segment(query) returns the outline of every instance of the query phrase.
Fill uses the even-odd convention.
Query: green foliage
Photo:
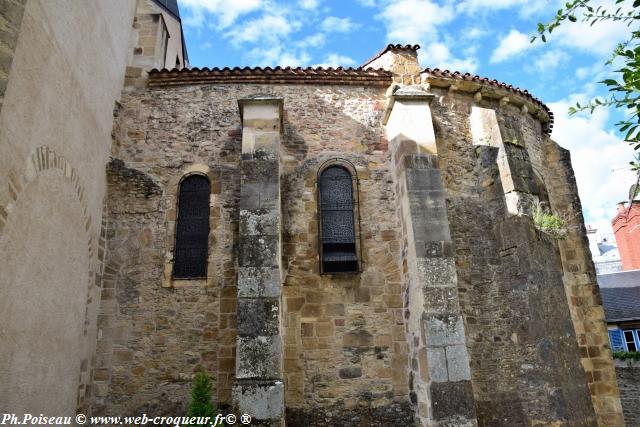
[[[564,238],[567,232],[566,223],[560,216],[550,213],[545,212],[541,205],[539,203],[533,212],[533,218],[534,224],[537,229],[550,235],[556,238]]]
[[[613,358],[616,359],[634,361],[640,361],[640,352],[614,351],[613,354]]]
[[[615,60],[619,59],[623,64],[622,68],[613,70],[619,78],[609,78],[600,82],[608,88],[610,95],[605,98],[594,98],[585,105],[578,103],[569,109],[569,114],[574,114],[580,111],[588,111],[592,113],[597,107],[610,106],[626,110],[625,118],[616,124],[625,141],[631,145],[635,151],[640,152],[640,31],[636,28],[640,20],[640,0],[616,0],[616,11],[607,10],[604,6],[592,7],[592,0],[573,0],[565,3],[564,7],[559,9],[548,24],[538,23],[537,30],[538,34],[532,37],[531,42],[535,41],[538,37],[545,43],[552,32],[566,21],[576,22],[581,14],[582,22],[587,22],[592,26],[600,22],[619,22],[629,27],[629,36],[626,41],[617,45],[606,65],[612,65]],[[637,158],[630,162],[632,169],[640,173],[640,163]]]
[[[212,381],[205,371],[203,370],[194,375],[191,394],[191,399],[187,411],[187,417],[209,417],[213,420],[216,416],[216,410],[211,400]],[[203,424],[202,427],[209,425],[207,424]]]

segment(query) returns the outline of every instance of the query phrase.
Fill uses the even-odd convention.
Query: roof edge
[[[427,74],[426,79],[456,81],[475,83],[480,86],[488,85],[511,93],[526,99],[535,106],[539,107],[544,114],[548,117],[548,121],[543,122],[543,129],[546,134],[550,135],[552,131],[554,123],[554,113],[540,100],[527,91],[506,83],[497,80],[468,73],[462,73],[457,71],[453,72],[449,70],[441,70],[437,68],[426,68],[421,71],[421,75]]]
[[[364,69],[367,65],[376,60],[390,50],[394,49],[399,50],[411,50],[415,52],[420,49],[420,45],[416,44],[412,45],[408,44],[404,45],[400,44],[388,44],[388,45],[366,61],[359,67]]]
[[[288,67],[283,68],[278,66],[274,68],[268,67],[255,67],[213,68],[171,69],[154,69],[149,72],[148,86],[170,86],[200,84],[249,83],[262,84],[318,84],[322,85],[331,84],[359,85],[370,86],[387,86],[391,83],[392,73],[381,69],[342,68],[328,68],[318,67],[314,68]]]

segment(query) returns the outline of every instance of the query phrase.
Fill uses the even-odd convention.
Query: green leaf
[[[569,15],[568,18],[571,22],[576,22],[577,20],[577,18],[573,15]]]
[[[546,38],[544,34],[541,36],[541,40],[546,43]]]

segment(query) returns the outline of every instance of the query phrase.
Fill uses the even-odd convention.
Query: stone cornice
[[[511,99],[513,104],[523,108],[523,112],[528,112],[535,116],[543,125],[545,133],[551,134],[554,122],[554,115],[546,105],[527,91],[508,84],[484,77],[467,73],[453,72],[445,70],[426,68],[421,73],[421,81],[435,87],[447,88],[454,90],[476,94],[480,99],[484,97],[489,98],[500,99],[502,104],[510,101]]]
[[[252,68],[248,67],[242,68],[236,67],[232,69],[226,68],[201,69],[197,68],[179,70],[155,69],[149,72],[148,87],[163,87],[202,84],[231,84],[235,83],[248,84],[294,84],[335,85],[372,86],[386,87],[390,85],[392,76],[390,72],[380,69],[344,68],[302,68],[260,67]]]

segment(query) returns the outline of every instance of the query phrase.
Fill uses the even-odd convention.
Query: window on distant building
[[[197,278],[205,278],[207,274],[208,240],[209,228],[209,213],[210,183],[208,179],[201,175],[190,175],[181,182],[179,189],[177,218],[173,277],[178,279]]]
[[[321,271],[325,273],[343,273],[359,271],[358,241],[357,202],[357,180],[355,174],[355,169],[345,162],[334,160],[320,170],[318,180],[319,197],[320,249]]]
[[[625,351],[634,352],[639,351],[640,347],[640,329],[633,329],[623,330],[617,329],[615,330],[609,330],[609,335],[610,339],[611,347],[613,351]]]
[[[624,341],[626,345],[627,349],[627,351],[633,352],[637,351],[636,339],[636,335],[637,331],[631,330],[624,330],[623,333]]]

